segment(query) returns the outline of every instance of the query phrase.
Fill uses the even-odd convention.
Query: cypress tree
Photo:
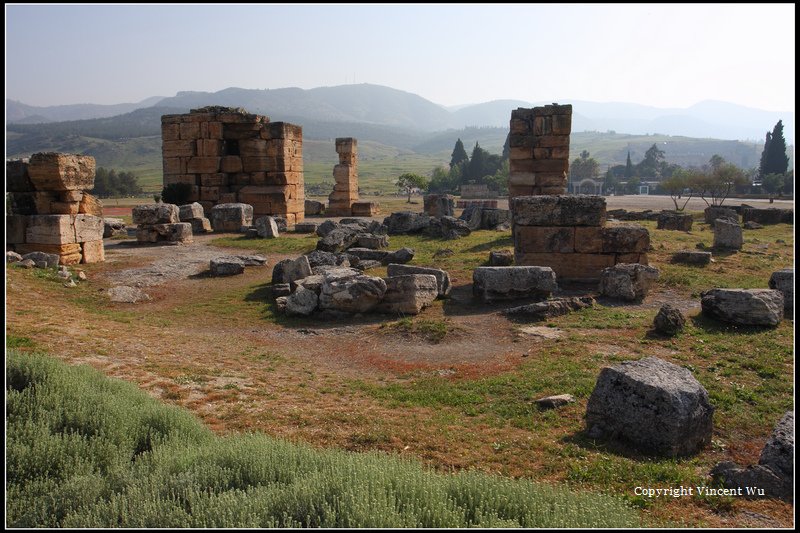
[[[458,138],[451,156],[450,168],[452,169],[457,167],[460,163],[465,162],[469,162],[469,157],[465,150],[463,143],[460,138]]]
[[[627,159],[625,168],[624,175],[625,178],[629,178],[633,177],[634,173],[633,167],[630,155],[630,151],[628,151],[627,155]]]
[[[782,122],[780,119],[772,131],[771,139],[766,143],[762,159],[763,164],[761,177],[765,176],[769,174],[786,174],[788,167],[788,158],[786,154],[786,142],[783,135],[783,127]]]

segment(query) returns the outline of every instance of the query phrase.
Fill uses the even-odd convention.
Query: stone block
[[[76,243],[74,221],[73,216],[69,215],[36,215],[28,217],[25,239],[25,242],[31,244],[52,244],[56,245]]]
[[[34,191],[33,185],[28,174],[28,163],[26,160],[16,159],[16,160],[6,160],[6,192],[30,192]]]
[[[692,216],[688,214],[674,213],[663,213],[657,217],[657,229],[671,230],[676,231],[691,231],[693,222]]]
[[[644,227],[636,224],[621,224],[601,228],[601,235],[602,245],[600,251],[604,253],[646,253],[650,246],[650,238],[648,230]]]
[[[794,279],[794,268],[785,268],[772,273],[768,285],[770,289],[774,289],[779,291],[783,294],[784,300],[784,307],[787,311],[793,309]]]
[[[242,274],[244,273],[245,267],[244,261],[235,256],[224,256],[210,260],[210,271],[212,276],[228,276]]]
[[[79,155],[48,152],[49,153],[36,153],[31,156],[28,166],[28,176],[35,190],[45,191],[88,190],[93,189],[96,165],[94,157]]]
[[[279,237],[279,231],[275,219],[269,215],[255,219],[255,224],[259,238],[275,238]]]
[[[140,225],[147,225],[158,224],[175,223],[179,221],[179,210],[178,206],[174,204],[159,203],[157,204],[147,204],[135,206],[132,210],[132,218],[133,224]]]
[[[224,173],[239,173],[243,172],[243,166],[241,157],[237,156],[229,156],[231,155],[221,157],[220,164],[220,170]]]
[[[162,154],[164,158],[187,157],[196,156],[196,145],[194,140],[174,140],[176,141],[162,140]]]
[[[543,252],[516,252],[515,257],[515,265],[532,265],[552,268],[555,272],[559,281],[595,282],[600,280],[602,269],[615,265],[616,260],[615,254],[583,253],[568,253],[564,254]]]
[[[437,281],[434,275],[428,274],[408,274],[410,275],[391,276],[383,279],[386,285],[386,291],[381,301],[374,308],[374,312],[407,315],[416,315],[425,307],[429,306],[436,298],[438,294]]]
[[[251,226],[253,222],[253,206],[243,203],[227,203],[225,204],[218,204],[211,209],[211,223],[215,232],[238,232],[242,226]]]
[[[784,316],[784,304],[783,295],[780,291],[771,289],[712,289],[701,293],[701,306],[703,314],[707,315],[722,321],[745,326],[760,326],[775,327],[781,322]]]
[[[81,262],[86,264],[102,262],[105,260],[104,249],[104,245],[102,240],[95,241],[89,241],[81,243],[81,249],[82,257]]]
[[[674,263],[678,263],[696,265],[704,266],[710,263],[712,258],[711,252],[690,250],[680,250],[672,255],[671,261]]]
[[[75,216],[74,220],[75,236],[75,241],[80,243],[92,241],[103,241],[104,223],[102,218],[92,215],[79,214]]]
[[[741,250],[743,243],[743,231],[738,222],[734,222],[728,219],[717,218],[714,222],[714,241],[713,245],[715,249]]]
[[[83,193],[79,204],[78,211],[79,214],[94,215],[92,216],[103,217],[103,205],[100,199],[88,193]]]
[[[200,138],[200,126],[198,122],[183,122],[179,125],[180,135],[181,140],[195,140]]]
[[[552,292],[557,289],[555,272],[550,267],[530,266],[512,266],[508,267],[478,267],[473,272],[473,295],[481,301],[486,302],[532,297],[545,298],[549,297]]]
[[[571,196],[561,195],[559,196],[530,196],[516,197],[511,200],[511,210],[514,224],[524,226],[601,226],[605,223],[606,215],[606,201],[602,196],[591,196],[577,195]]]
[[[6,215],[6,244],[9,245],[21,244],[25,242],[25,238],[26,234],[28,217],[23,215]]]
[[[191,224],[193,234],[208,233],[213,231],[210,220],[204,217],[197,218],[193,218],[189,220],[185,221]]]
[[[198,156],[194,157],[190,157],[187,162],[187,174],[213,174],[219,172],[220,168],[220,157],[213,157]]]
[[[432,275],[436,278],[437,292],[437,296],[443,298],[449,295],[451,288],[451,284],[448,272],[443,270],[429,267],[422,267],[400,264],[389,263],[387,267],[387,275],[390,277],[411,275],[416,274]]]
[[[455,197],[447,194],[430,194],[425,196],[423,200],[424,206],[424,211],[427,215],[435,217],[450,216],[454,216],[455,202]]]
[[[196,202],[192,202],[194,203],[179,206],[179,222],[189,222],[193,219],[197,218],[201,218],[205,216],[203,206]]]
[[[620,263],[602,270],[599,289],[600,294],[611,298],[629,301],[640,301],[646,296],[652,283],[658,279],[659,271],[654,267],[638,264],[632,264]]]
[[[515,246],[515,250],[522,253],[531,252],[544,252],[571,253],[575,251],[575,228],[559,226],[548,227],[544,226],[523,226],[519,225],[514,227],[513,232]]]
[[[51,202],[49,210],[50,214],[56,214],[77,215],[79,207],[79,202]]]

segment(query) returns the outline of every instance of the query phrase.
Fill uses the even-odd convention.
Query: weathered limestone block
[[[511,222],[511,210],[483,207],[481,209],[481,222],[480,229],[498,229],[498,227]]]
[[[473,295],[484,302],[531,297],[548,298],[557,287],[555,272],[550,267],[527,266],[512,266],[510,267],[478,267],[473,272]]]
[[[194,203],[179,206],[179,222],[189,222],[193,219],[205,217],[203,206],[197,202],[192,202]]]
[[[346,254],[350,256],[354,256],[360,260],[371,261],[376,261],[383,262],[392,252],[385,250],[379,250],[368,248],[358,247],[354,247],[347,250]]]
[[[239,257],[233,256],[224,256],[210,260],[210,270],[212,276],[227,276],[241,274],[244,272],[245,266],[244,262]]]
[[[167,224],[179,222],[179,210],[178,206],[174,204],[159,203],[157,204],[150,204],[135,206],[132,211],[132,218],[133,224],[140,225]]]
[[[327,309],[352,313],[362,313],[370,310],[376,306],[383,298],[387,288],[386,283],[382,278],[368,276],[361,274],[345,277],[340,277],[325,273],[319,300],[319,309]]]
[[[425,214],[407,211],[393,213],[384,219],[383,224],[388,227],[388,235],[393,235],[413,233],[417,233],[423,231],[430,223],[431,217]]]
[[[526,226],[516,225],[513,231],[515,245],[515,249],[520,252],[540,252],[571,253],[575,251],[575,227],[545,226]],[[600,238],[593,241],[599,245],[601,242]]]
[[[422,267],[393,263],[389,263],[387,267],[387,273],[389,277],[402,276],[416,274],[433,275],[437,283],[437,297],[444,298],[448,296],[452,287],[451,286],[450,278],[448,272],[440,269],[428,267]]]
[[[463,220],[448,216],[443,216],[439,218],[431,218],[428,226],[425,230],[425,234],[434,237],[439,237],[450,240],[470,235],[471,231],[467,223]]]
[[[793,487],[794,455],[794,411],[788,411],[781,419],[776,426],[770,438],[762,450],[759,461],[759,464],[767,467],[787,481],[787,488]]]
[[[198,218],[193,218],[187,221],[191,224],[193,234],[205,233],[209,233],[213,231],[210,220],[204,217]]]
[[[475,231],[481,229],[483,217],[483,207],[479,205],[469,205],[463,211],[459,218],[465,221],[470,230]]]
[[[63,244],[76,243],[75,229],[73,216],[69,215],[35,215],[28,217],[25,238],[25,242],[31,244]],[[102,237],[102,229],[100,234]]]
[[[6,160],[6,192],[30,192],[34,191],[33,185],[30,180],[28,173],[28,160],[16,159],[18,160]]]
[[[388,248],[389,244],[388,236],[384,235],[376,235],[365,233],[358,234],[356,243],[358,247],[376,250]]]
[[[325,207],[323,203],[318,201],[306,199],[304,202],[304,209],[305,215],[317,215],[321,214]]]
[[[77,215],[79,208],[79,202],[54,202],[56,201],[50,203],[49,214],[62,214]]]
[[[99,217],[103,217],[103,210],[102,201],[98,198],[88,193],[83,193],[79,202],[78,213],[83,214],[91,215]]]
[[[109,289],[107,293],[112,302],[121,303],[136,303],[142,301],[147,301],[152,300],[150,296],[139,289],[135,287],[123,286],[117,286]]]
[[[267,216],[256,219],[255,224],[259,238],[275,238],[279,237],[279,232],[277,224],[274,218],[270,216]]]
[[[672,259],[672,263],[678,263],[704,266],[710,263],[712,258],[712,252],[703,251],[681,250],[673,254]]]
[[[768,284],[769,288],[778,290],[783,294],[784,300],[784,307],[786,310],[793,309],[794,279],[794,268],[785,268],[772,273]]]
[[[44,251],[34,251],[26,252],[23,247],[21,261],[31,260],[37,268],[54,268],[58,267],[60,260],[60,255],[57,253],[48,253]]]
[[[103,238],[107,238],[120,235],[127,235],[126,225],[122,219],[107,217],[103,219],[104,226],[103,233]]]
[[[489,266],[510,266],[513,264],[514,258],[513,252],[509,250],[499,250],[495,251],[490,251],[489,258]]]
[[[47,153],[36,153],[31,156],[28,166],[28,177],[36,190],[43,191],[90,190],[94,188],[94,182],[96,165],[94,157],[81,155],[57,153],[51,152]]]
[[[320,250],[335,253],[339,253],[356,244],[358,240],[359,230],[355,228],[346,226],[340,226],[328,233],[321,239],[317,243],[317,249]]]
[[[74,224],[75,232],[75,242],[102,241],[104,230],[104,222],[102,218],[92,215],[79,214],[75,216]]]
[[[450,216],[454,216],[455,202],[455,197],[447,194],[431,194],[424,196],[423,201],[425,214],[435,217]]]
[[[606,201],[602,196],[568,195],[551,195],[547,196],[528,196],[516,197],[511,200],[511,210],[514,224],[524,226],[602,226],[606,219]]]
[[[170,224],[156,224],[149,227],[149,231],[157,233],[156,241],[179,242],[184,242],[188,243],[193,241],[192,225],[189,223],[174,223]]]
[[[305,255],[312,269],[318,266],[349,266],[349,261],[345,254],[338,254],[317,250],[313,250]],[[352,249],[352,247],[348,252],[349,254]]]
[[[351,212],[352,216],[374,217],[380,215],[380,203],[376,202],[353,202],[351,205]]]
[[[282,261],[282,279],[284,283],[290,283],[292,286],[297,281],[312,275],[312,270],[307,256],[303,255],[293,260]],[[273,271],[273,277],[276,275]]]
[[[637,361],[629,361],[602,370],[588,402],[586,416],[588,437],[598,439],[620,439],[630,442],[638,449],[649,454],[673,456],[694,454],[710,442],[712,433],[712,420],[714,408],[709,402],[707,391],[688,370],[653,356]]]
[[[717,288],[701,293],[701,302],[702,312],[719,320],[745,326],[763,326],[776,327],[784,317],[784,306],[783,295],[780,291],[771,289],[721,289]]]
[[[104,249],[104,245],[102,240],[98,240],[96,241],[88,241],[81,244],[82,257],[81,262],[86,264],[102,262],[105,260]]]
[[[410,248],[405,247],[398,250],[390,253],[382,260],[383,264],[387,265],[391,263],[402,264],[410,262],[413,258],[415,254],[414,250]]]
[[[707,206],[704,211],[704,221],[709,224],[713,224],[715,220],[720,218],[727,219],[738,224],[739,220],[738,214],[734,209],[718,206]]]
[[[295,233],[300,233],[307,234],[316,233],[319,224],[314,222],[302,222],[295,225],[294,229]]]
[[[601,234],[602,246],[600,252],[605,253],[646,253],[650,246],[650,238],[648,230],[644,227],[637,224],[620,224],[618,225],[608,226],[601,228]]]
[[[386,291],[380,303],[373,310],[377,312],[410,315],[416,315],[425,307],[429,306],[436,298],[438,294],[437,280],[435,276],[428,274],[408,274],[383,278],[386,284]]]
[[[593,298],[589,297],[565,297],[550,299],[527,305],[504,309],[503,314],[517,318],[524,318],[529,320],[538,321],[545,320],[553,317],[567,314],[573,311],[593,306],[595,302]]]
[[[657,219],[657,229],[680,231],[691,231],[693,222],[693,218],[690,214],[670,213],[661,213]]]
[[[765,209],[757,208],[746,208],[742,210],[742,221],[747,222],[751,221],[766,225],[782,223],[793,224],[794,211],[790,209],[783,209],[769,208]]]
[[[252,226],[253,222],[253,206],[245,203],[225,203],[213,206],[211,210],[211,223],[212,227],[215,232],[239,232],[242,226]]]
[[[657,268],[645,265],[619,263],[602,271],[599,289],[600,294],[613,298],[630,301],[642,300],[648,292],[651,284],[658,279],[659,273]]]
[[[669,304],[664,304],[659,310],[654,319],[654,327],[657,332],[669,336],[675,335],[684,328],[686,320],[680,309]]]
[[[17,262],[22,261],[22,256],[19,254],[13,251],[7,251],[6,254],[6,263],[13,263]]]
[[[570,403],[574,403],[576,400],[571,394],[562,394],[560,395],[554,395],[535,400],[535,403],[542,409],[553,409],[565,406]]]
[[[318,294],[314,291],[306,288],[302,285],[298,285],[294,292],[289,295],[286,300],[286,314],[292,316],[309,316],[317,307],[319,300]]]
[[[742,228],[737,222],[733,222],[727,219],[716,219],[714,222],[714,248],[719,249],[726,249],[741,250],[743,243],[743,233]]]
[[[616,262],[616,254],[560,253],[538,252],[517,252],[515,254],[515,265],[532,265],[552,268],[560,280],[565,280],[585,282],[599,281],[603,269],[613,266]]]

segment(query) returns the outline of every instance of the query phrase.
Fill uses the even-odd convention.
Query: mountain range
[[[311,89],[287,88],[265,90],[230,88],[215,92],[182,91],[171,97],[150,97],[140,102],[110,105],[81,104],[38,107],[6,99],[6,124],[31,124],[106,118],[148,108],[167,108],[182,110],[210,105],[241,106],[250,112],[268,115],[274,120],[323,123],[350,123],[428,133],[468,127],[508,127],[511,109],[552,103],[547,101],[498,100],[448,109],[412,93],[372,84],[356,84]],[[629,103],[599,103],[573,100],[560,102],[573,104],[573,132],[585,131],[675,135],[700,138],[761,141],[779,120],[783,120],[785,137],[788,143],[794,143],[794,113],[765,111],[719,101],[704,101],[684,109],[659,108]]]

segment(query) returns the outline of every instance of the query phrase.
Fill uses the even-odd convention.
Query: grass
[[[427,471],[415,462],[374,453],[356,454],[339,451],[322,451],[256,434],[217,438],[184,411],[161,405],[129,384],[108,379],[85,367],[71,367],[39,354],[27,355],[11,350],[8,361],[7,522],[11,527],[396,527],[633,527],[639,523],[634,511],[618,499],[598,494],[574,494],[562,488],[468,472],[448,476]],[[385,433],[351,435],[355,446],[388,439]]]

